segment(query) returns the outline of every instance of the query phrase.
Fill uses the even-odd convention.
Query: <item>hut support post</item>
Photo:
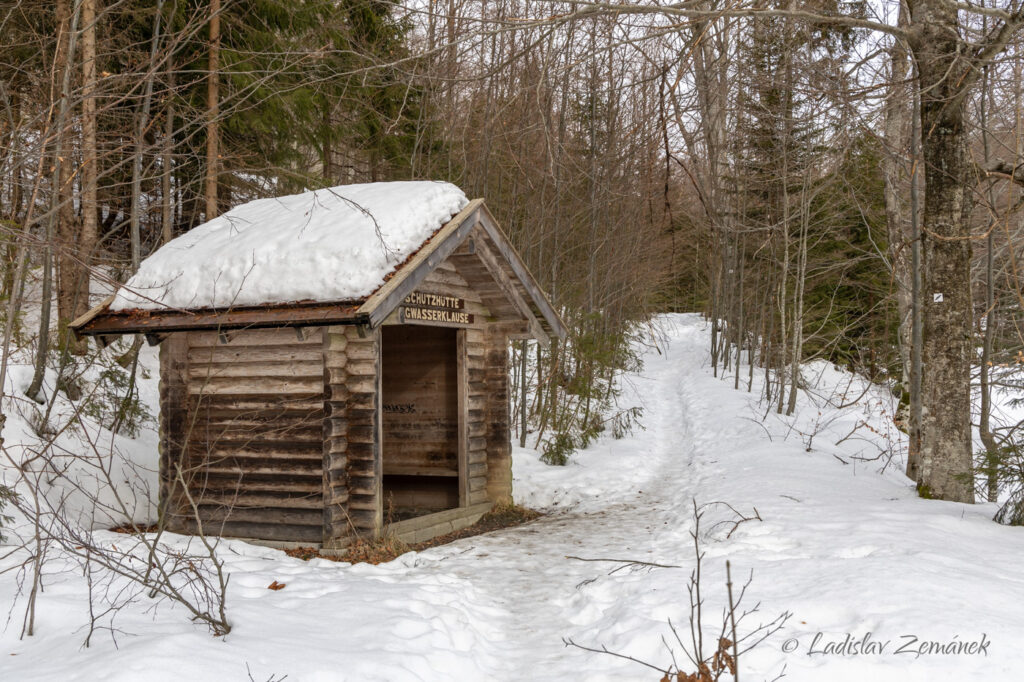
[[[324,419],[324,531],[323,546],[324,550],[343,550],[354,538],[374,538],[380,535],[383,526],[380,399],[380,331],[363,326],[328,327],[324,337],[325,414]]]
[[[485,378],[487,402],[487,497],[494,504],[510,504],[512,500],[512,473],[511,440],[509,405],[509,392],[507,334],[498,329],[491,327],[486,332]]]

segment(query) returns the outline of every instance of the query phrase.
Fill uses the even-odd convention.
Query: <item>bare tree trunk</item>
[[[987,469],[986,496],[988,502],[998,502],[998,477],[994,465],[999,447],[992,430],[992,411],[991,407],[992,389],[990,375],[992,364],[993,337],[997,321],[995,299],[994,250],[995,245],[993,237],[996,225],[996,219],[989,220],[986,241],[985,292],[985,327],[983,334],[982,354],[980,360],[980,398],[979,435],[986,452],[985,464]],[[985,168],[991,161],[990,132],[988,126],[988,105],[991,95],[989,88],[989,67],[985,66],[983,70],[981,91],[979,101],[979,110]],[[990,210],[995,211],[996,199],[991,183],[987,191]]]
[[[520,342],[520,365],[519,369],[520,373],[520,433],[519,444],[521,448],[525,448],[528,434],[528,418],[529,414],[527,400],[527,382],[526,373],[528,365],[527,358],[528,348],[528,344],[525,340]]]
[[[794,280],[792,363],[791,369],[790,388],[786,411],[786,415],[792,415],[796,408],[803,348],[804,302],[804,293],[807,270],[808,232],[809,212],[810,208],[807,204],[807,188],[805,183],[804,191],[801,196],[801,209],[800,216],[801,224],[800,237],[798,242],[797,271]]]
[[[55,229],[48,234],[51,250],[56,240],[57,293],[59,344],[63,350],[68,350],[71,339],[67,324],[73,320],[77,311],[88,305],[87,289],[88,275],[81,262],[82,254],[79,245],[79,229],[74,203],[75,168],[73,159],[74,151],[70,136],[65,129],[69,124],[71,104],[72,75],[82,4],[78,4],[73,14],[68,0],[57,3],[58,24],[63,27],[63,34],[59,37],[55,61],[55,73],[62,78],[60,112],[58,121],[55,171],[56,221]],[[85,299],[81,304],[76,301],[81,295]],[[87,291],[82,291],[82,279]]]
[[[161,183],[162,210],[161,217],[162,243],[167,243],[174,238],[174,221],[172,193],[172,168],[174,161],[173,152],[174,148],[175,116],[174,92],[175,84],[174,61],[172,57],[168,60],[167,73],[168,86],[167,105],[165,111],[165,127],[161,162],[162,166]]]
[[[206,204],[205,217],[209,221],[218,215],[219,130],[219,99],[220,19],[221,0],[210,0],[209,19],[209,44],[207,86],[206,165],[205,198]]]
[[[911,323],[909,420],[907,476],[917,482],[920,471],[922,427],[922,358],[923,336],[922,302],[923,290],[919,179],[920,175],[920,92],[916,89],[913,99],[912,128],[910,140],[912,167],[910,182],[911,225]]]
[[[60,98],[56,127],[50,210],[46,220],[46,242],[44,253],[43,283],[39,330],[33,376],[27,391],[28,396],[41,403],[40,394],[44,378],[49,347],[49,329],[51,318],[51,307],[53,271],[53,243],[56,236],[69,219],[74,220],[70,150],[65,147],[66,131],[70,106],[71,73],[77,39],[80,5],[73,14],[67,0],[57,4],[57,15],[60,31],[55,58],[55,74],[61,75]]]
[[[82,225],[77,245],[77,250],[84,266],[77,282],[72,319],[84,314],[89,309],[89,290],[90,274],[87,266],[94,261],[98,237],[98,211],[97,188],[98,179],[97,112],[95,96],[96,80],[96,0],[83,0],[81,7],[82,33],[82,168],[81,195]],[[72,346],[75,353],[84,354],[88,348],[84,339]]]
[[[743,345],[743,341],[746,334],[743,302],[744,292],[745,250],[741,247],[739,253],[737,269],[738,269],[738,323],[736,345],[735,366],[734,389],[738,390],[739,386],[741,369],[741,356]]]
[[[912,12],[921,24],[921,39],[915,52],[920,78],[922,143],[925,166],[925,198],[921,239],[924,251],[924,280],[922,368],[922,427],[921,468],[917,483],[923,495],[952,501],[973,502],[970,414],[970,362],[972,351],[972,310],[970,265],[971,249],[969,223],[966,218],[968,167],[966,117],[966,94],[956,75],[968,66],[960,60],[961,44],[956,6],[934,0],[920,0],[911,4]]]
[[[149,66],[145,84],[143,98],[137,118],[135,145],[132,170],[131,200],[130,215],[131,263],[133,272],[137,271],[141,261],[140,210],[142,173],[145,132],[148,125],[156,70],[155,66],[158,47],[160,40],[161,22],[164,0],[158,0],[154,20],[153,36],[151,41]]]
[[[898,314],[898,338],[902,375],[901,382],[908,395],[910,390],[912,331],[912,276],[910,262],[911,243],[902,196],[904,155],[908,147],[909,121],[912,112],[907,89],[908,56],[906,47],[900,39],[894,39],[889,55],[890,71],[889,75],[890,85],[888,97],[884,106],[883,134],[887,148],[883,161],[885,206],[890,263]],[[906,23],[906,9],[901,5],[899,22],[903,27]]]

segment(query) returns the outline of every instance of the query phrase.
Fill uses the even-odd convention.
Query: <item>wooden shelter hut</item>
[[[564,324],[480,198],[471,201],[448,183],[406,182],[347,186],[245,204],[160,247],[119,291],[71,325],[75,333],[108,339],[119,334],[144,334],[149,343],[160,345],[160,511],[167,529],[244,538],[278,546],[312,545],[341,554],[354,538],[392,534],[405,541],[420,541],[470,525],[495,504],[512,500],[508,364],[508,339],[533,338],[543,344],[565,335]]]

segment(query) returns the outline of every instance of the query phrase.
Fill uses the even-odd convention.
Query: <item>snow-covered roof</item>
[[[357,301],[365,299],[385,282],[389,275],[469,202],[457,186],[445,182],[413,181],[347,185],[245,203],[165,244],[142,263],[137,273],[118,291],[108,310],[215,309],[308,301]]]

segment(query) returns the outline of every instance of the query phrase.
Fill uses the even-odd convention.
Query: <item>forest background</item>
[[[32,354],[37,371],[24,396],[42,402],[44,369],[52,369],[70,400],[81,393],[80,378],[102,355],[67,333],[67,325],[162,244],[243,201],[341,184],[406,179],[446,179],[484,198],[571,327],[569,339],[546,350],[521,341],[513,347],[515,438],[557,464],[606,430],[619,434],[642,425],[642,412],[616,408],[616,376],[636,366],[633,341],[656,312],[702,310],[712,323],[710,363],[731,373],[736,390],[749,390],[754,372],[764,374],[764,408],[792,413],[801,384],[800,363],[821,357],[861,373],[900,395],[910,447],[907,472],[926,498],[1016,500],[1000,509],[1002,520],[1023,522],[1019,424],[1000,421],[992,408],[993,391],[1019,388],[1024,349],[1020,261],[1024,18],[1019,0],[984,3],[693,0],[676,4],[479,0],[61,0],[46,2],[0,2],[0,313],[5,321],[0,387],[13,353]],[[110,419],[115,431],[142,419],[133,392],[138,341],[102,371],[115,393]]]

